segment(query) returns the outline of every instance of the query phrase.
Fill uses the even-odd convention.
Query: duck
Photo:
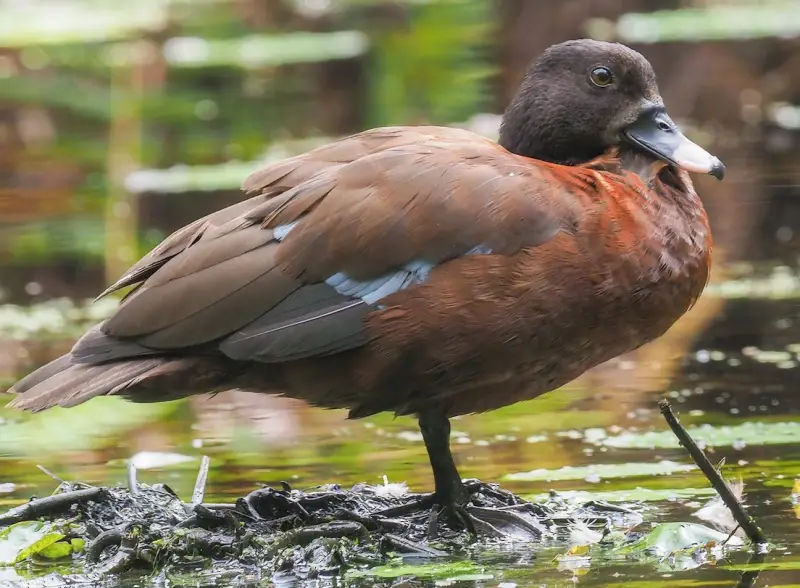
[[[98,396],[120,396],[135,402],[156,402],[234,389],[293,397],[318,407],[347,410],[352,420],[387,411],[416,417],[430,459],[437,507],[463,521],[470,496],[455,464],[449,444],[451,417],[494,410],[561,387],[593,367],[657,338],[694,305],[709,279],[712,245],[708,218],[688,174],[708,174],[722,181],[725,168],[720,160],[685,136],[667,113],[652,65],[638,52],[622,44],[580,38],[550,46],[532,62],[503,116],[497,141],[457,127],[401,126],[370,129],[259,169],[243,180],[245,199],[176,230],[100,295],[130,288],[111,317],[88,330],[67,353],[15,383],[10,406],[31,411],[74,406]]]

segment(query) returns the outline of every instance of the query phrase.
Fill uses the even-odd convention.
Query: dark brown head
[[[632,149],[656,160],[691,171],[707,173],[721,179],[724,173],[724,166],[719,160],[685,137],[666,113],[651,64],[639,53],[621,44],[584,39],[565,42],[548,48],[530,67],[514,99],[506,110],[500,132],[500,143],[508,150],[528,157],[569,165],[583,163],[601,155],[613,147]]]

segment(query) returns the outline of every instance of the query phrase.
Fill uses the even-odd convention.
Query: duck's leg
[[[467,488],[462,482],[451,453],[449,439],[451,430],[449,421],[441,411],[429,410],[418,414],[419,424],[428,453],[434,476],[436,501],[451,524],[464,526],[470,533],[505,538],[513,536],[524,537],[534,540],[540,537],[542,531],[532,525],[518,514],[510,511],[496,510],[488,517],[489,509],[477,509],[467,506],[470,500],[470,494]]]
[[[469,493],[462,482],[451,453],[449,440],[451,428],[449,421],[442,412],[434,410],[427,410],[418,415],[420,427],[434,475],[436,502],[445,509],[451,518],[460,518],[457,513],[464,513],[464,507],[469,500]]]

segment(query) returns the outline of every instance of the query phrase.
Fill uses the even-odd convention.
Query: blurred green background
[[[729,181],[718,186],[698,180],[714,221],[717,241],[729,258],[794,257],[798,248],[797,176],[800,87],[799,16],[793,1],[564,0],[144,0],[128,4],[113,0],[6,0],[0,3],[0,280],[5,301],[26,304],[60,296],[79,298],[93,295],[174,228],[235,199],[240,180],[255,166],[365,128],[393,124],[463,124],[490,136],[528,61],[549,44],[581,36],[621,40],[643,51],[656,68],[668,106],[695,138],[720,155],[731,170]]]
[[[622,41],[640,50],[653,63],[669,110],[692,137],[722,159],[730,171],[724,183],[701,177],[695,180],[711,216],[716,245],[712,285],[700,305],[647,353],[663,356],[664,363],[683,357],[703,337],[715,339],[714,325],[729,315],[731,297],[795,298],[799,295],[800,207],[800,14],[794,1],[693,0],[217,0],[0,0],[0,382],[7,382],[69,348],[76,335],[114,310],[114,298],[90,306],[85,303],[120,275],[127,266],[179,226],[242,197],[237,186],[252,169],[349,133],[384,124],[457,124],[494,137],[503,111],[530,60],[550,44],[583,36]],[[772,327],[754,320],[758,338]]]
[[[787,502],[794,477],[800,473],[800,453],[782,432],[799,421],[800,341],[800,11],[796,0],[121,0],[0,0],[0,504],[13,504],[53,488],[53,481],[34,467],[41,463],[63,477],[111,484],[124,481],[124,461],[133,455],[146,481],[167,481],[183,494],[190,491],[199,454],[212,455],[210,495],[230,500],[263,481],[293,480],[299,484],[377,482],[384,473],[419,490],[430,486],[429,466],[413,420],[382,415],[361,423],[346,422],[342,412],[314,410],[294,400],[235,392],[158,405],[135,405],[104,397],[74,409],[28,415],[2,408],[8,398],[1,391],[18,376],[69,349],[78,334],[113,311],[115,300],[86,304],[137,258],[181,225],[241,198],[239,183],[256,167],[368,127],[403,124],[459,125],[495,137],[501,115],[531,59],[552,43],[587,36],[630,44],[653,62],[669,112],[693,139],[727,163],[725,182],[699,177],[694,180],[710,214],[716,244],[712,282],[699,304],[662,339],[604,366],[545,398],[454,422],[454,450],[464,475],[508,482],[512,489],[532,494],[552,488],[547,473],[569,465],[606,468],[628,463],[632,477],[595,484],[578,467],[558,488],[614,492],[642,487],[697,494],[706,484],[696,472],[666,476],[636,475],[643,461],[687,459],[680,449],[598,447],[598,435],[664,427],[653,402],[666,392],[679,404],[686,424],[712,424],[710,443],[723,438],[715,457],[730,455],[727,466],[747,480],[766,528],[788,553],[797,548],[796,516]],[[688,516],[677,503],[669,503],[666,518]],[[800,576],[785,574],[771,582],[797,585]],[[543,467],[535,476],[504,476]],[[730,430],[745,436],[731,443]]]

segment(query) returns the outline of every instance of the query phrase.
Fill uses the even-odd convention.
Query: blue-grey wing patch
[[[356,280],[342,272],[332,275],[322,283],[307,285],[294,292],[271,310],[221,341],[218,349],[233,359],[273,363],[337,353],[363,345],[367,342],[364,319],[369,313],[382,308],[380,301],[391,294],[424,282],[435,265],[426,261],[413,261],[394,271],[370,280]],[[273,228],[273,235],[276,240],[283,241],[299,220]],[[467,254],[491,253],[486,247],[476,247]]]

